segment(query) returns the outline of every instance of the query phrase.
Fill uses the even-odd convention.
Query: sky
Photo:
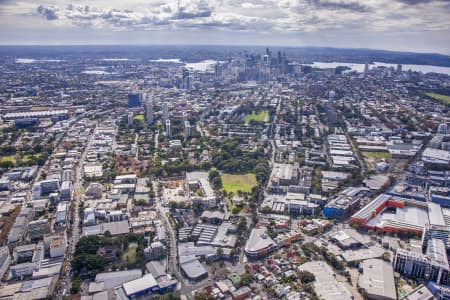
[[[420,52],[430,52],[450,54],[450,0],[174,0],[141,0],[104,0],[94,1],[72,0],[36,0],[32,1],[0,0],[0,45],[37,45],[124,44],[167,45],[171,44],[291,46],[321,46],[347,48],[366,48]]]

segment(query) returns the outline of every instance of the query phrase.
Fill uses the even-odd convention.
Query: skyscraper
[[[132,108],[139,107],[141,103],[140,102],[140,94],[136,92],[133,92],[128,94],[128,108]]]
[[[165,122],[166,136],[170,138],[171,136],[171,122],[168,118]]]
[[[163,106],[162,119],[163,117],[163,124],[165,124],[168,119],[168,115],[169,116],[167,103],[164,103]]]
[[[128,126],[132,126],[133,124],[133,112],[128,112],[128,121],[127,119],[128,123]]]
[[[188,69],[183,69],[182,78],[182,82],[183,88],[189,90],[191,87],[191,81],[189,71]]]
[[[191,134],[191,126],[189,121],[185,121],[184,124],[185,128],[184,129],[185,136],[186,138],[190,136]]]
[[[364,67],[364,76],[367,76],[368,74],[369,69],[369,65],[367,62]]]
[[[147,92],[145,95],[145,111],[146,121],[148,125],[154,124],[153,123],[153,93],[148,94]]]

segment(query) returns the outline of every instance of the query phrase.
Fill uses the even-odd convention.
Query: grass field
[[[25,155],[22,159],[23,162],[27,162],[31,159],[32,155]],[[40,153],[36,153],[38,154],[33,155],[34,157],[39,158],[43,155]]]
[[[130,243],[126,251],[123,256],[123,260],[131,264],[136,262],[136,250],[138,246],[137,243]]]
[[[221,178],[222,182],[223,190],[228,193],[232,192],[232,193],[236,194],[240,191],[246,193],[250,193],[253,187],[257,186],[257,182],[255,174],[248,173],[248,174],[241,175],[223,174]]]
[[[446,104],[450,104],[450,96],[434,93],[426,93],[426,95],[432,98],[440,101]]]
[[[16,163],[16,160],[14,155],[9,155],[7,156],[0,156],[0,162],[8,162],[8,161],[14,164]]]
[[[265,122],[269,121],[269,113],[267,110],[263,110],[256,114],[254,110],[251,114],[247,114],[244,119],[245,122],[255,121],[260,122]]]
[[[144,115],[140,114],[135,116],[134,115],[133,119],[139,121],[144,121],[145,119]]]
[[[383,159],[388,159],[392,158],[390,153],[388,152],[362,152],[363,156],[367,157],[368,158]]]

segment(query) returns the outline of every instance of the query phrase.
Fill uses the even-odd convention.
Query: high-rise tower
[[[148,94],[147,92],[144,97],[145,97],[145,111],[146,121],[148,125],[154,124],[153,123],[153,93]]]

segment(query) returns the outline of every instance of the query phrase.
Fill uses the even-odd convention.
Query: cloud
[[[48,20],[56,20],[59,18],[58,13],[59,9],[53,6],[45,7],[41,5],[37,8],[38,15],[39,14],[43,16]]]
[[[38,6],[38,15],[52,21],[56,25],[60,24],[86,28],[119,31],[164,30],[188,29],[209,31],[214,30],[271,33],[299,32],[297,33],[323,32],[327,35],[330,30],[345,32],[391,32],[434,31],[450,29],[450,24],[445,6],[449,0],[242,0],[148,0],[144,3],[140,0],[129,0],[121,2],[102,0],[97,1],[95,6],[79,4],[84,1],[68,2],[61,0],[46,0],[46,3],[55,3],[55,5]],[[419,3],[436,3],[436,5],[419,5]]]
[[[174,19],[192,19],[209,17],[213,14],[212,13],[211,11],[205,11],[191,12],[179,11],[171,18]]]
[[[357,2],[332,1],[315,0],[310,0],[310,3],[319,8],[333,10],[347,10],[357,12],[369,12],[373,10],[369,7],[365,5],[360,4]]]
[[[449,0],[396,0],[399,2],[409,5],[414,5],[423,4],[440,2],[449,3]]]

